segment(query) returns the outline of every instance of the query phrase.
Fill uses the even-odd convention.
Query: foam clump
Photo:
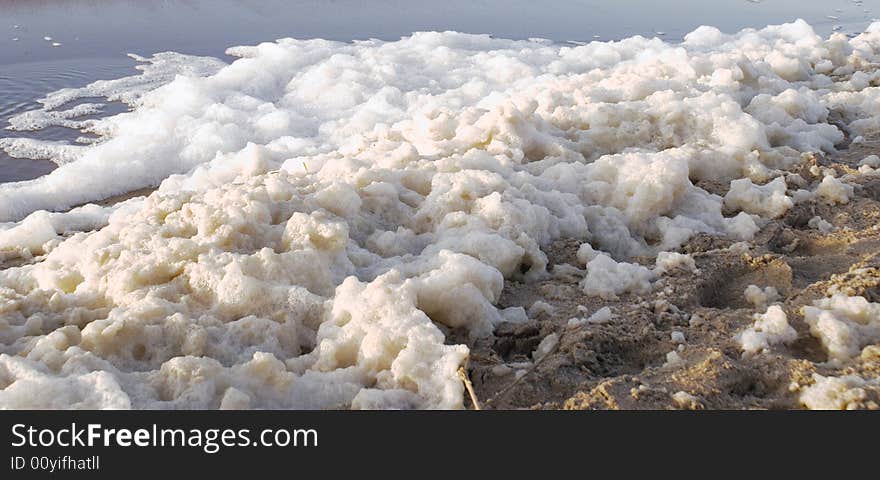
[[[674,252],[659,252],[656,258],[654,272],[658,274],[664,274],[678,270],[689,272],[694,272],[697,270],[695,260],[691,255]]]
[[[529,308],[527,312],[530,318],[535,318],[541,316],[545,316],[549,317],[553,315],[556,310],[553,306],[546,302],[539,300],[533,303]]]
[[[880,157],[872,154],[867,156],[861,160],[858,164],[860,166],[865,166],[869,167],[873,169],[880,168]]]
[[[676,406],[682,409],[703,409],[703,404],[699,398],[687,392],[683,391],[676,391],[672,396],[673,401],[675,402]]]
[[[816,188],[815,193],[819,198],[830,204],[842,204],[847,203],[852,196],[855,188],[830,175],[826,175]]]
[[[20,222],[11,224],[5,227],[0,224],[0,252],[6,251],[27,252],[26,256],[47,253],[46,244],[53,240],[60,240],[60,237],[68,233],[96,230],[106,225],[114,212],[118,210],[127,210],[137,207],[138,200],[130,200],[125,202],[121,202],[110,208],[103,208],[93,204],[82,206],[63,213],[46,212],[42,210],[33,213]]]
[[[880,393],[880,384],[876,380],[866,380],[858,375],[846,375],[837,377],[831,376],[824,376],[813,373],[814,383],[803,390],[800,396],[800,402],[809,409],[816,410],[847,410],[868,408],[878,410],[878,403],[874,400],[870,400],[868,390],[872,390],[876,393]]]
[[[808,222],[809,227],[817,230],[822,233],[829,233],[834,231],[835,227],[829,222],[824,219],[820,216],[813,216]]]
[[[765,307],[769,304],[775,302],[779,299],[779,294],[776,288],[772,286],[769,286],[762,288],[755,285],[749,285],[744,292],[744,296],[747,302],[756,307],[761,308]]]
[[[567,325],[569,327],[579,327],[586,324],[601,324],[610,322],[614,319],[614,315],[610,307],[604,306],[586,318],[572,318],[568,320]]]
[[[769,306],[764,314],[754,314],[755,323],[737,336],[738,341],[745,354],[754,354],[769,351],[772,346],[779,344],[788,344],[797,339],[797,332],[789,324],[785,313],[779,305]]]
[[[848,40],[840,34],[824,40],[802,21],[729,35],[705,26],[675,45],[643,37],[577,46],[425,31],[397,41],[341,42],[287,39],[229,50],[235,62],[165,53],[143,60],[141,75],[56,92],[43,99],[43,111],[13,118],[14,129],[67,125],[99,135],[94,144],[73,145],[19,138],[0,140],[0,147],[18,157],[51,159],[61,166],[41,179],[0,185],[0,250],[41,257],[37,262],[0,271],[0,406],[20,408],[461,408],[464,387],[455,373],[469,355],[465,345],[448,345],[444,332],[459,331],[473,339],[490,336],[500,323],[527,321],[524,310],[497,308],[506,279],[530,282],[548,278],[548,247],[559,238],[579,241],[578,261],[587,268],[579,284],[586,294],[607,299],[650,292],[659,273],[694,267],[686,255],[669,254],[698,232],[749,241],[766,219],[782,215],[793,204],[783,175],[802,165],[804,152],[831,152],[844,136],[827,118],[832,109],[856,133],[874,127],[880,117],[878,94],[867,82],[843,76],[880,59],[880,28]],[[71,102],[95,96],[126,102],[133,110],[98,120],[77,120],[100,105],[62,109]],[[74,206],[148,187],[158,190],[121,207]],[[702,188],[708,181],[732,186],[725,198]],[[850,342],[833,340],[832,351],[850,352]],[[540,304],[530,309],[530,316],[553,314]],[[551,334],[535,358],[554,349]],[[874,334],[859,326],[858,345]],[[654,259],[653,270],[636,262],[635,257]],[[842,198],[831,180],[828,198]]]
[[[764,185],[755,185],[750,179],[746,178],[735,180],[730,183],[730,189],[723,199],[726,207],[770,218],[776,218],[782,216],[794,203],[791,198],[786,195],[787,186],[784,177],[779,177]]]
[[[587,272],[580,285],[586,295],[601,297],[607,300],[616,299],[618,295],[631,292],[638,294],[648,293],[652,289],[651,282],[655,277],[654,273],[646,267],[636,264],[621,262],[617,262],[605,254],[600,254],[587,264]]]
[[[536,348],[532,353],[533,360],[538,361],[545,357],[554,350],[559,341],[559,334],[553,333],[543,338]]]
[[[804,320],[810,327],[810,333],[820,341],[830,361],[839,362],[845,361],[860,355],[864,347],[869,346],[880,340],[880,304],[871,302],[860,296],[850,296],[836,294],[831,297],[814,301],[812,306],[804,306]]]

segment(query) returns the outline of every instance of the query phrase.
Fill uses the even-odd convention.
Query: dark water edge
[[[117,78],[136,73],[134,61],[126,56],[119,58],[81,58],[66,60],[51,60],[8,65],[0,65],[0,129],[0,138],[26,137],[43,140],[73,142],[83,134],[76,130],[59,127],[53,127],[33,132],[18,132],[6,130],[9,118],[18,114],[39,108],[37,100],[58,89],[82,87],[97,80]],[[18,159],[11,157],[0,149],[0,183],[28,180],[47,174],[57,167],[55,163],[45,160]],[[117,104],[104,109],[103,115],[118,113],[126,108]]]
[[[656,36],[675,42],[701,24],[714,25],[727,32],[805,18],[821,35],[829,35],[834,27],[849,35],[860,31],[869,24],[876,8],[880,15],[880,0],[857,2],[850,0],[720,0],[712,2],[688,0],[607,2],[590,0],[448,0],[443,2],[415,0],[0,0],[0,128],[5,128],[10,117],[39,107],[35,100],[63,87],[80,87],[99,79],[112,79],[134,74],[134,61],[124,55],[130,52],[146,56],[163,51],[223,57],[226,47],[274,40],[283,37],[347,40],[372,38],[395,40],[414,31],[453,30],[517,39],[540,37],[560,42],[569,41],[615,40],[635,35]],[[27,180],[44,175],[57,167],[53,162],[11,158],[0,150],[0,183]],[[0,138],[18,136],[46,140],[72,142],[82,133],[58,127],[32,132],[0,131]],[[107,115],[122,111],[118,105],[103,113]]]

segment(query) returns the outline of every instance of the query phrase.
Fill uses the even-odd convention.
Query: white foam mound
[[[758,308],[763,308],[779,299],[779,294],[776,288],[772,286],[769,286],[762,288],[756,285],[749,285],[744,291],[744,296],[747,302]]]
[[[754,354],[769,351],[772,346],[779,344],[789,344],[797,339],[797,332],[789,324],[785,313],[779,305],[773,305],[768,308],[764,314],[754,314],[755,323],[738,335],[737,339],[745,354]]]
[[[880,33],[821,39],[804,21],[731,35],[703,26],[678,44],[636,37],[617,42],[574,46],[452,33],[420,33],[396,42],[366,41],[349,43],[288,39],[228,51],[242,58],[226,66],[215,60],[164,54],[151,59],[143,75],[52,94],[44,102],[48,113],[77,98],[99,95],[130,102],[134,110],[87,124],[102,140],[80,149],[53,173],[32,181],[0,185],[1,249],[43,256],[35,264],[0,271],[0,406],[115,408],[460,408],[464,388],[455,373],[468,354],[466,346],[445,345],[444,329],[461,329],[476,337],[490,334],[495,325],[524,315],[495,308],[506,278],[541,279],[548,273],[543,247],[561,237],[588,243],[578,258],[588,264],[582,288],[602,297],[647,292],[656,273],[627,259],[673,250],[698,231],[748,240],[762,217],[779,214],[785,203],[772,180],[810,151],[830,150],[844,135],[826,121],[832,103],[853,124],[871,117],[879,90],[847,74],[880,59]],[[727,219],[722,198],[694,185],[703,180],[728,182],[746,178],[756,184],[774,184],[769,204],[763,194],[743,196],[733,208],[748,211]],[[157,192],[112,213],[80,212],[34,215],[161,183]],[[73,120],[73,113],[19,118],[21,127]],[[60,155],[70,146],[30,145],[43,156]],[[692,266],[686,257],[663,256],[659,267]]]
[[[853,194],[854,188],[851,186],[830,175],[826,175],[820,183],[815,192],[818,196],[826,202],[832,204],[843,203],[847,203]]]
[[[656,277],[652,271],[641,265],[624,262],[617,262],[605,254],[600,254],[587,264],[587,273],[580,283],[585,294],[610,300],[615,299],[621,294],[631,292],[642,294],[648,293],[651,289],[651,281]]]
[[[863,348],[880,341],[880,304],[871,302],[860,296],[848,296],[836,293],[833,297],[815,300],[812,306],[804,306],[804,318],[806,323],[810,325],[810,332],[821,341],[822,345],[831,361],[844,361],[857,356],[861,354]]]
[[[775,218],[781,216],[794,204],[792,199],[786,195],[787,186],[784,177],[778,177],[765,185],[754,185],[750,179],[746,178],[735,180],[730,183],[730,188],[724,199],[725,205],[731,208],[759,215],[763,217]]]
[[[875,391],[880,390],[880,383],[876,379],[866,380],[857,375],[848,375],[837,377],[827,377],[814,373],[813,378],[815,383],[804,390],[800,397],[801,403],[808,408],[814,410],[845,410],[854,409],[877,408],[877,404],[869,399],[868,390],[873,388]]]
[[[656,258],[654,272],[661,275],[672,272],[677,270],[693,272],[697,271],[695,260],[691,255],[674,252],[659,252]]]

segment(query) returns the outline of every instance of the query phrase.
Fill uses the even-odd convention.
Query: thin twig
[[[458,369],[458,375],[462,380],[469,395],[472,403],[475,410],[481,410],[479,402],[477,398],[471,382],[463,366]]]
[[[525,374],[516,379],[498,391],[490,398],[486,402],[486,404],[491,404],[507,393],[514,387],[519,384],[528,376],[536,370],[542,363],[559,349],[562,342],[569,330],[569,329],[563,327],[561,334],[559,334],[559,339],[552,349],[539,359],[533,363],[531,367],[527,369]]]

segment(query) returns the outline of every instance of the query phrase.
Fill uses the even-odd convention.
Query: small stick
[[[500,398],[514,387],[523,381],[528,376],[552,354],[558,350],[562,342],[569,330],[564,328],[556,345],[548,352],[531,366],[524,375],[516,379],[498,391],[490,398],[485,403],[490,404]]]
[[[480,404],[477,398],[471,382],[463,366],[458,368],[458,375],[463,382],[469,395],[475,410],[481,410]]]

